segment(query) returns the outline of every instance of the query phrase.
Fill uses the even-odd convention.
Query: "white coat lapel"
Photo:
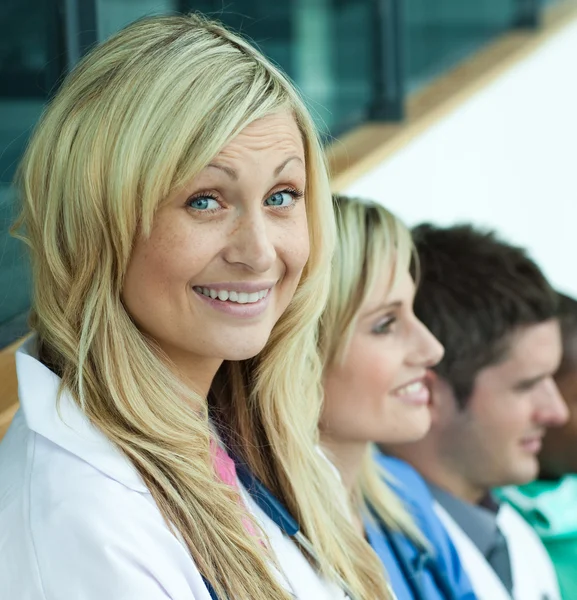
[[[560,600],[560,593],[554,569],[546,550],[537,535],[516,511],[505,502],[500,508],[497,519],[498,526],[507,540],[513,577],[515,600]]]
[[[511,596],[493,569],[473,542],[463,531],[449,514],[439,503],[435,502],[434,509],[443,523],[456,548],[462,563],[468,575],[478,600],[511,600]]]

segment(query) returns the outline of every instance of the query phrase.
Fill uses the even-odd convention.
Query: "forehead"
[[[492,378],[496,380],[515,381],[541,376],[553,375],[560,364],[562,349],[560,327],[558,321],[554,319],[542,323],[526,326],[520,329],[512,335],[508,345],[508,351],[503,361],[498,364],[485,368],[478,377]]]
[[[364,300],[360,307],[359,312],[364,315],[372,312],[385,304],[390,304],[398,302],[411,306],[412,304],[415,292],[415,285],[408,269],[404,269],[397,274],[396,281],[391,281],[392,277],[392,265],[383,264],[382,272],[378,274],[373,288]]]
[[[220,161],[237,161],[250,153],[265,153],[265,156],[293,153],[304,162],[304,146],[301,132],[292,114],[288,110],[266,116],[249,124],[226,146],[220,151],[216,158]]]

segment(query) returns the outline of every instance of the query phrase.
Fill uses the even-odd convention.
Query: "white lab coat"
[[[472,541],[443,507],[436,501],[435,510],[448,531],[479,600],[560,600],[560,592],[554,569],[546,550],[537,535],[522,517],[507,504],[501,504],[497,517],[497,523],[507,542],[510,558],[513,583],[513,594],[509,593],[493,569]]]
[[[34,339],[16,354],[20,407],[0,447],[0,600],[212,600],[200,574],[184,544],[167,527],[152,497],[133,465],[104,435],[92,426],[70,397],[65,394],[61,397],[60,417],[56,409],[56,395],[60,379],[33,357]],[[245,492],[247,504],[266,532],[286,580],[298,600],[341,600],[345,595],[333,584],[322,580],[294,544],[252,501]]]

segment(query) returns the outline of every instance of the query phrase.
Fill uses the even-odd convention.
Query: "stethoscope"
[[[376,524],[379,528],[388,542],[395,559],[412,594],[414,600],[428,600],[428,597],[417,574],[423,572],[426,568],[431,574],[436,586],[445,600],[459,600],[445,572],[440,568],[435,556],[423,548],[419,549],[413,563],[406,555],[401,544],[396,536],[390,532],[389,528],[373,513]]]
[[[320,562],[317,553],[310,541],[300,530],[300,526],[287,509],[257,477],[253,475],[247,465],[240,459],[229,452],[230,457],[235,461],[237,477],[254,502],[281,530],[283,534],[295,540],[309,555],[318,566]],[[344,593],[348,600],[357,600],[348,585],[336,571],[332,573],[334,581]],[[203,578],[212,600],[220,600],[213,588],[207,580]],[[393,600],[396,600],[391,587],[389,591]]]
[[[319,562],[315,549],[307,538],[301,533],[299,525],[286,508],[252,473],[246,464],[236,457],[231,455],[235,463],[238,479],[254,501],[259,507],[281,530],[284,534],[295,539],[307,552],[318,565]],[[425,549],[421,549],[416,556],[416,564],[412,564],[410,560],[405,554],[400,542],[379,519],[378,525],[387,539],[397,562],[407,582],[415,600],[429,600],[419,578],[415,577],[415,573],[427,570],[431,573],[436,586],[445,600],[458,600],[458,599],[445,572],[440,568],[435,556]],[[336,571],[333,575],[336,582],[350,600],[355,600],[354,596],[346,583]],[[398,600],[389,582],[388,590],[392,600]],[[212,600],[218,600],[215,595]]]

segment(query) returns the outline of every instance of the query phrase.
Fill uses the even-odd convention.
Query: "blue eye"
[[[287,191],[279,191],[274,194],[265,200],[265,205],[269,206],[282,207],[287,207],[295,203],[295,193]]]
[[[201,211],[213,210],[219,207],[217,200],[209,196],[198,196],[200,197],[193,198],[188,201],[188,206],[196,210]]]

